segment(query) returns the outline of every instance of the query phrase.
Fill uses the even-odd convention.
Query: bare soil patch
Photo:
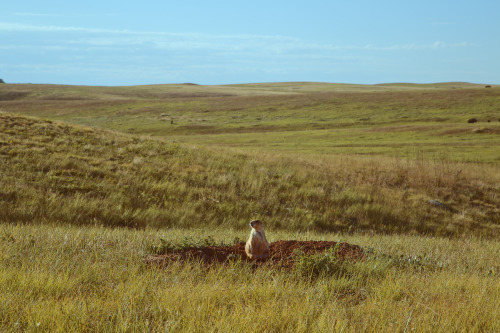
[[[460,128],[452,129],[445,131],[441,132],[440,135],[452,135],[473,134],[500,134],[500,127],[492,126],[490,127],[482,127],[464,128]]]
[[[342,242],[337,247],[337,242],[329,241],[300,241],[292,240],[284,241],[283,240],[270,243],[270,254],[269,258],[263,261],[252,261],[255,265],[265,264],[275,267],[292,268],[299,251],[305,255],[311,255],[323,253],[330,249],[334,249],[338,258],[342,259],[359,260],[365,257],[363,251],[359,246]],[[163,266],[174,261],[186,261],[188,260],[201,261],[208,266],[212,266],[216,264],[223,264],[237,260],[252,262],[245,253],[245,244],[244,242],[231,246],[209,246],[202,248],[191,248],[159,255],[150,255],[145,258],[146,264]]]

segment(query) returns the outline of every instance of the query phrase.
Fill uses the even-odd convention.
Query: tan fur
[[[247,255],[250,259],[260,260],[265,259],[269,256],[269,244],[266,238],[262,222],[258,220],[254,220],[250,222],[252,230],[245,246],[245,251]]]

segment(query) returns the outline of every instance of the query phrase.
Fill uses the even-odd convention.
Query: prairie
[[[401,157],[413,157],[422,152],[432,159],[444,158],[460,161],[500,162],[500,156],[498,152],[500,127],[500,88],[458,83],[427,85],[398,84],[369,86],[308,83],[284,83],[224,86],[175,85],[131,87],[92,87],[12,85],[3,86],[0,95],[0,110],[136,134],[168,138],[182,143],[231,147],[260,151],[277,151],[294,154],[315,153],[330,155],[356,154]],[[475,124],[466,123],[471,117],[480,120]]]
[[[0,331],[240,331],[247,326],[252,331],[354,332],[363,331],[452,331],[491,332],[500,330],[500,250],[498,241],[500,234],[500,88],[460,83],[420,85],[392,84],[371,86],[309,83],[273,83],[225,86],[171,85],[128,87],[88,87],[37,85],[0,85]],[[292,270],[254,269],[242,261],[207,269],[200,262],[174,263],[165,268],[146,265],[143,258],[165,241],[178,244],[230,243],[247,237],[249,221],[255,217],[264,221],[269,242],[286,239],[346,241],[364,248],[365,261],[327,264],[339,265],[341,274],[322,268],[314,276],[299,266]],[[329,258],[313,258],[318,265]],[[479,119],[475,124],[466,123],[469,118]]]

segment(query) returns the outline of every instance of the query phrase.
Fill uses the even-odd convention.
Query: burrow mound
[[[292,268],[299,252],[304,255],[311,255],[323,253],[330,249],[335,249],[335,253],[339,259],[343,259],[358,260],[364,257],[363,250],[359,246],[341,242],[337,247],[337,242],[329,241],[302,241],[291,240],[287,241],[277,241],[270,244],[270,256],[265,260],[257,262],[253,261],[256,264],[263,264],[280,267],[288,268]],[[191,248],[159,255],[151,255],[144,258],[147,264],[162,266],[174,261],[184,261],[189,260],[200,261],[209,266],[216,264],[222,264],[238,260],[252,262],[247,256],[245,252],[245,243],[242,242],[233,246],[209,246],[202,248]]]

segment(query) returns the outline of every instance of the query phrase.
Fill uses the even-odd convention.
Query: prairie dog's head
[[[253,220],[250,222],[250,226],[257,231],[259,231],[263,230],[263,225],[261,221],[259,220]]]

